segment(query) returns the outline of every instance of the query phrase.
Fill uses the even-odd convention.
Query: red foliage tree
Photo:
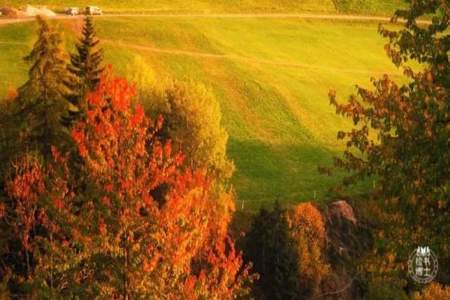
[[[31,276],[32,270],[31,255],[36,246],[37,227],[46,221],[45,212],[39,204],[39,200],[46,190],[45,183],[43,177],[44,171],[38,160],[29,154],[16,161],[12,162],[6,185],[5,190],[11,201],[7,205],[2,204],[4,221],[8,224],[18,242],[18,255],[26,265],[23,274],[25,278]]]
[[[67,226],[74,219],[69,206],[73,196],[68,187],[66,175],[68,170],[63,158],[53,149],[55,164],[44,165],[35,153],[27,153],[12,162],[10,169],[5,181],[5,193],[7,197],[6,201],[1,204],[0,227],[7,233],[0,236],[2,261],[0,272],[2,281],[7,282],[12,286],[15,294],[22,296],[28,290],[33,290],[33,294],[44,298],[52,295],[66,284],[67,280],[55,280],[57,274],[65,271],[63,266],[71,263],[76,254],[68,241]]]
[[[132,101],[135,91],[126,81],[107,74],[102,79],[96,90],[88,96],[89,107],[86,121],[76,124],[72,134],[86,168],[88,180],[95,186],[95,197],[85,203],[90,209],[85,209],[93,227],[89,231],[97,235],[88,249],[114,261],[102,270],[109,279],[101,284],[102,293],[109,296],[122,295],[126,298],[149,295],[165,298],[188,297],[229,298],[242,291],[242,284],[248,276],[248,269],[242,265],[241,256],[234,250],[233,243],[228,237],[226,229],[230,220],[229,216],[233,208],[230,196],[226,194],[215,195],[211,190],[212,183],[203,170],[180,170],[183,158],[180,153],[173,154],[170,142],[164,144],[157,140],[156,133],[162,126],[162,117],[154,122],[146,117],[141,105],[134,105]]]
[[[204,170],[182,170],[183,157],[181,153],[172,153],[171,142],[161,143],[156,134],[163,124],[162,118],[153,121],[146,117],[141,106],[132,102],[135,90],[126,80],[113,77],[110,70],[102,78],[95,91],[89,94],[86,119],[74,125],[72,135],[78,157],[75,164],[71,160],[73,156],[63,155],[53,147],[53,161],[44,167],[39,164],[22,161],[12,177],[7,180],[7,192],[12,199],[16,199],[17,232],[26,251],[30,248],[29,234],[36,221],[36,208],[46,217],[42,244],[45,250],[35,259],[35,272],[41,275],[30,279],[33,285],[33,294],[42,296],[132,298],[152,297],[160,299],[228,299],[248,292],[246,285],[252,278],[227,232],[234,206],[232,195],[214,188],[214,181],[206,176]],[[1,209],[6,218],[11,214]]]

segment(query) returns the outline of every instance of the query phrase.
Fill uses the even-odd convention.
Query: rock
[[[353,208],[347,201],[341,200],[330,203],[328,206],[325,213],[328,247],[329,252],[335,258],[339,260],[343,259],[345,260],[358,257],[361,253],[371,242],[367,240],[369,233],[362,221],[358,221]]]
[[[339,200],[329,204],[324,212],[324,216],[326,221],[327,241],[327,258],[333,267],[333,274],[323,283],[322,290],[325,293],[323,299],[337,299],[341,300],[354,299],[362,299],[363,283],[359,277],[357,268],[361,258],[370,251],[373,244],[372,236],[366,220],[361,216],[357,216],[352,206],[346,200]]]
[[[331,224],[336,223],[337,221],[338,225],[339,225],[346,221],[350,222],[355,225],[357,224],[357,220],[354,213],[352,206],[349,205],[347,201],[343,200],[339,200],[330,204],[328,207],[328,216],[327,216]]]

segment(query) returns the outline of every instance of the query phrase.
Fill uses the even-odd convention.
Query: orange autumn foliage
[[[446,300],[450,299],[450,286],[446,285],[442,285],[438,283],[433,282],[426,287],[419,293],[415,294],[412,299],[415,300]]]
[[[12,162],[10,172],[7,176],[7,182],[5,186],[5,193],[12,199],[11,210],[14,211],[8,215],[14,217],[13,226],[15,233],[20,240],[24,252],[33,250],[33,239],[31,236],[33,229],[45,220],[45,211],[40,207],[38,203],[41,196],[46,190],[43,176],[44,172],[39,162],[31,155],[27,155],[16,161]]]
[[[321,212],[315,206],[310,203],[301,203],[292,209],[288,215],[288,220],[291,234],[296,242],[298,261],[298,266],[299,278],[302,289],[307,290],[310,296],[317,293],[322,279],[329,273],[330,269],[329,265],[325,261],[324,254],[326,238],[325,224]]]
[[[234,208],[233,194],[216,188],[213,178],[207,177],[204,170],[194,170],[182,168],[183,158],[182,153],[173,153],[171,143],[159,141],[157,133],[163,125],[163,119],[151,120],[145,115],[141,106],[133,102],[134,88],[126,80],[112,76],[109,70],[102,78],[96,90],[87,96],[88,104],[86,119],[75,124],[71,133],[77,153],[62,153],[52,147],[52,161],[42,165],[35,160],[25,158],[18,161],[7,181],[7,194],[16,202],[17,232],[27,253],[32,250],[30,233],[39,210],[45,218],[46,225],[33,264],[33,272],[40,276],[27,276],[35,295],[45,298],[91,298],[126,299],[145,298],[170,299],[229,299],[248,293],[248,284],[253,278],[228,233],[228,228]],[[2,214],[9,218],[12,213],[2,208]]]
[[[159,142],[156,134],[162,127],[163,119],[151,120],[146,117],[141,105],[133,103],[134,89],[126,80],[114,77],[108,71],[102,78],[96,90],[88,95],[88,108],[86,120],[75,125],[71,134],[83,163],[83,173],[90,188],[89,194],[79,195],[84,198],[81,210],[81,223],[72,227],[78,229],[78,243],[84,244],[87,261],[101,258],[110,262],[94,270],[83,267],[83,273],[94,274],[84,279],[99,290],[102,297],[122,297],[126,299],[152,296],[161,299],[196,299],[200,298],[217,299],[229,299],[248,290],[243,285],[251,278],[248,266],[244,266],[240,253],[235,250],[233,241],[228,237],[227,229],[234,209],[232,196],[224,192],[215,192],[212,179],[207,177],[204,170],[182,170],[183,154],[173,153],[170,141],[166,143]],[[83,240],[83,233],[89,235],[89,240]]]
[[[0,268],[1,279],[7,281],[11,285],[32,287],[33,294],[43,298],[47,295],[41,294],[38,287],[46,286],[51,291],[65,285],[65,282],[57,282],[56,275],[62,266],[70,260],[73,253],[67,239],[67,235],[62,228],[67,222],[62,220],[70,219],[71,215],[65,207],[65,202],[69,202],[72,196],[68,188],[66,179],[58,174],[59,169],[63,169],[64,165],[57,168],[57,164],[51,165],[44,165],[38,158],[37,153],[25,153],[15,160],[11,162],[9,171],[5,179],[4,190],[8,200],[2,203],[3,211],[0,220],[2,230],[12,231],[10,235],[2,235],[2,257],[4,262]],[[62,161],[58,157],[54,157],[56,163]],[[25,294],[19,294],[20,297],[25,297]]]

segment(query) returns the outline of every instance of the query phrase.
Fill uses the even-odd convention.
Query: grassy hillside
[[[334,13],[339,12],[373,14],[385,14],[389,15],[405,1],[403,0],[188,0],[155,0],[149,1],[133,0],[48,0],[1,0],[0,4],[19,7],[27,4],[36,5],[47,5],[58,10],[68,6],[76,6],[83,7],[89,5],[96,5],[101,7],[106,11],[111,12],[115,11],[170,12],[238,12],[286,12],[290,13],[299,12],[323,12]]]
[[[317,165],[330,165],[333,155],[343,147],[336,140],[336,130],[350,125],[346,121],[336,116],[327,98],[328,89],[336,89],[341,96],[347,95],[353,91],[353,84],[368,85],[370,76],[377,76],[385,72],[395,75],[399,74],[384,54],[384,41],[377,35],[377,24],[284,19],[235,19],[151,18],[103,18],[97,20],[98,33],[105,49],[106,60],[120,73],[129,73],[137,68],[152,69],[156,80],[161,80],[168,76],[180,79],[191,79],[202,82],[212,90],[219,100],[223,111],[223,121],[230,135],[229,152],[237,167],[237,172],[233,179],[240,201],[246,200],[246,206],[255,207],[274,200],[297,202],[324,196],[329,188],[339,181],[340,176],[328,177],[317,174]],[[26,67],[21,59],[29,50],[34,39],[34,23],[0,26],[0,86],[2,95],[8,86],[17,86],[26,76]],[[57,22],[65,33],[69,46],[81,24],[77,21],[66,20]]]

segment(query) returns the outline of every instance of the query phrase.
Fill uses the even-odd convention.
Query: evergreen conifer
[[[78,119],[82,119],[87,109],[87,105],[85,97],[88,92],[94,90],[99,83],[101,74],[105,68],[102,67],[103,53],[102,49],[98,48],[99,41],[96,37],[94,25],[91,17],[87,16],[84,21],[82,36],[76,46],[76,52],[71,55],[71,62],[68,68],[70,72],[75,78],[71,86],[74,92],[69,99],[71,105],[68,116],[65,117],[64,124],[68,126]]]
[[[31,64],[28,74],[29,78],[18,90],[17,113],[18,118],[21,122],[20,126],[21,134],[25,147],[31,150],[38,150],[45,156],[49,155],[51,146],[60,144],[65,133],[64,129],[61,125],[61,119],[67,108],[68,103],[66,98],[72,93],[70,87],[67,83],[71,81],[71,76],[67,69],[67,57],[62,46],[62,38],[59,32],[50,27],[46,21],[38,15],[37,20],[39,26],[38,33],[38,39],[29,55],[25,57],[25,61]]]

